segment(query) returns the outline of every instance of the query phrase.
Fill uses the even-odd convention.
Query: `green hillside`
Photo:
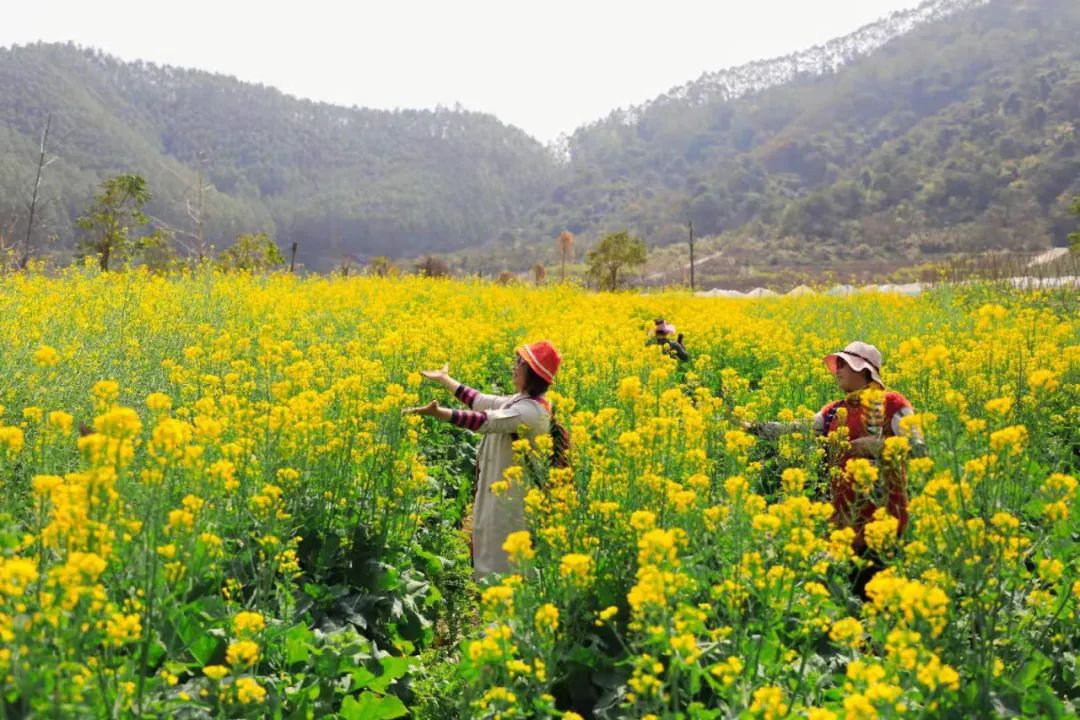
[[[194,231],[193,209],[200,172],[207,188],[202,209],[209,240],[221,248],[241,232],[267,231],[284,247],[299,242],[301,263],[326,270],[351,257],[456,253],[458,268],[524,269],[536,260],[553,260],[557,235],[570,229],[584,250],[606,232],[626,228],[656,247],[684,240],[688,221],[700,236],[720,236],[720,245],[765,257],[774,265],[856,261],[898,263],[990,249],[1033,250],[1064,244],[1075,225],[1067,210],[1080,185],[1080,3],[1070,0],[933,0],[809,51],[705,75],[639,107],[618,110],[549,148],[491,116],[454,109],[388,112],[313,103],[220,75],[116,60],[99,52],[59,44],[0,49],[0,236],[23,234],[40,130],[51,112],[56,162],[47,169],[36,246],[54,236],[53,251],[63,253],[77,239],[73,224],[102,178],[121,171],[144,174],[155,196],[148,212],[183,238]]]
[[[101,177],[122,171],[146,175],[156,198],[149,209],[152,216],[183,231],[193,229],[187,205],[194,197],[200,165],[211,188],[203,202],[208,236],[219,247],[230,242],[237,232],[266,230],[284,244],[299,241],[307,264],[326,268],[346,256],[450,250],[491,240],[550,190],[555,165],[543,147],[531,137],[487,115],[456,110],[394,112],[344,108],[292,98],[275,90],[208,73],[120,61],[97,52],[66,45],[38,45],[0,50],[0,231],[18,217],[22,198],[33,182],[39,136],[47,115],[52,112],[58,161],[47,169],[46,233],[58,234],[61,247],[72,245],[73,224]]]
[[[1064,244],[1071,225],[1066,206],[1080,189],[1080,4],[1071,0],[952,1],[927,3],[920,10],[928,19],[894,38],[889,31],[911,20],[902,14],[812,51],[704,77],[640,107],[621,111],[574,133],[566,147],[572,174],[532,216],[529,226],[533,238],[549,238],[562,229],[593,236],[602,230],[629,227],[656,245],[684,239],[688,220],[701,235],[725,233],[767,244],[780,258],[828,260],[840,254],[869,258],[997,248],[1031,249]],[[893,38],[867,52],[882,36]]]

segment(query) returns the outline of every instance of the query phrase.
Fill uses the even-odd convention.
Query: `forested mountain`
[[[575,132],[565,145],[572,177],[558,186],[530,223],[537,237],[551,237],[561,229],[582,232],[630,227],[656,244],[685,238],[687,220],[702,234],[733,233],[772,243],[780,252],[825,259],[837,248],[864,256],[1063,244],[1071,224],[1066,206],[1080,187],[1080,2],[1068,0],[938,0],[808,52],[706,76],[642,106],[619,112]]]
[[[1067,203],[1080,189],[1080,4],[1074,0],[930,0],[914,11],[900,13],[821,47],[706,75],[640,106],[614,112],[549,148],[488,115],[456,110],[391,112],[339,107],[292,98],[275,90],[210,73],[119,61],[99,52],[60,44],[0,49],[0,235],[19,234],[45,116],[52,112],[56,162],[47,168],[42,230],[70,247],[76,234],[73,223],[102,177],[119,172],[143,173],[155,195],[149,214],[181,232],[192,230],[191,210],[200,171],[207,184],[204,212],[209,239],[220,248],[239,232],[268,231],[283,246],[299,241],[303,263],[325,270],[351,255],[407,256],[478,247],[473,253],[510,266],[553,254],[558,233],[570,229],[586,247],[605,231],[627,228],[654,246],[684,239],[688,220],[700,235],[729,235],[734,245],[767,247],[774,260],[833,262],[837,257],[914,259],[928,254],[994,248],[1031,249],[1063,244],[1073,225]]]
[[[10,219],[26,222],[18,206],[33,184],[39,139],[47,114],[54,114],[51,135],[58,160],[46,170],[46,196],[53,200],[43,213],[47,228],[70,245],[73,219],[81,213],[102,176],[123,171],[144,174],[155,197],[149,214],[178,229],[193,230],[188,205],[195,202],[200,166],[211,189],[203,200],[207,235],[220,248],[240,232],[268,231],[284,245],[297,240],[309,265],[327,268],[349,254],[402,254],[449,250],[488,241],[551,191],[555,162],[539,142],[490,116],[458,110],[392,112],[338,107],[292,98],[272,89],[209,73],[121,61],[95,51],[64,45],[38,45],[0,50],[0,232],[16,233]]]

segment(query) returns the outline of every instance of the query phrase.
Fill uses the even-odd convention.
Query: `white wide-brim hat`
[[[857,372],[870,369],[872,380],[883,386],[883,382],[880,375],[882,360],[881,352],[874,346],[863,342],[857,341],[851,343],[841,351],[825,356],[824,363],[831,373],[835,374],[838,359],[842,359],[847,365]]]

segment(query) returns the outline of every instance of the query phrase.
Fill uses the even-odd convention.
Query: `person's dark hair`
[[[523,363],[525,374],[524,390],[531,397],[537,397],[545,394],[551,385],[540,377],[527,363]]]

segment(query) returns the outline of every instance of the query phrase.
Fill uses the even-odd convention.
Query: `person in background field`
[[[646,344],[655,344],[663,347],[665,353],[682,363],[688,362],[690,357],[683,343],[683,334],[676,335],[675,326],[667,322],[662,318],[658,318],[653,321],[655,326],[652,334]]]
[[[903,467],[881,466],[880,460],[886,438],[908,436],[913,456],[924,454],[926,449],[921,436],[915,429],[908,435],[902,433],[901,420],[914,413],[911,403],[900,393],[886,390],[881,377],[882,355],[875,346],[859,341],[850,344],[841,351],[825,356],[824,361],[845,396],[824,406],[811,421],[812,431],[819,436],[828,436],[842,426],[847,428],[848,444],[844,450],[831,449],[827,459],[830,469],[830,495],[834,510],[832,521],[837,528],[852,528],[855,532],[852,548],[858,556],[869,558],[874,563],[852,576],[855,592],[865,599],[865,585],[882,567],[881,559],[868,550],[864,533],[867,524],[882,505],[898,521],[897,533],[902,536],[908,521],[907,479]],[[856,458],[865,458],[877,465],[878,477],[876,491],[871,496],[856,491],[856,484],[848,469],[848,462]],[[750,433],[773,440],[782,433],[808,430],[806,423],[750,423],[746,427]]]
[[[449,377],[447,365],[440,370],[421,372],[423,377],[444,387],[470,409],[466,410],[443,408],[434,401],[423,407],[407,409],[405,413],[432,417],[484,435],[476,455],[477,486],[473,509],[472,543],[474,575],[478,580],[493,573],[510,572],[507,553],[502,548],[509,533],[526,529],[524,498],[527,490],[521,482],[511,483],[508,489],[496,496],[491,485],[502,480],[505,472],[514,462],[513,441],[519,439],[533,440],[551,429],[552,409],[545,396],[557,373],[561,360],[560,354],[549,341],[541,341],[517,349],[514,356],[513,375],[514,395],[499,396],[483,394]]]

